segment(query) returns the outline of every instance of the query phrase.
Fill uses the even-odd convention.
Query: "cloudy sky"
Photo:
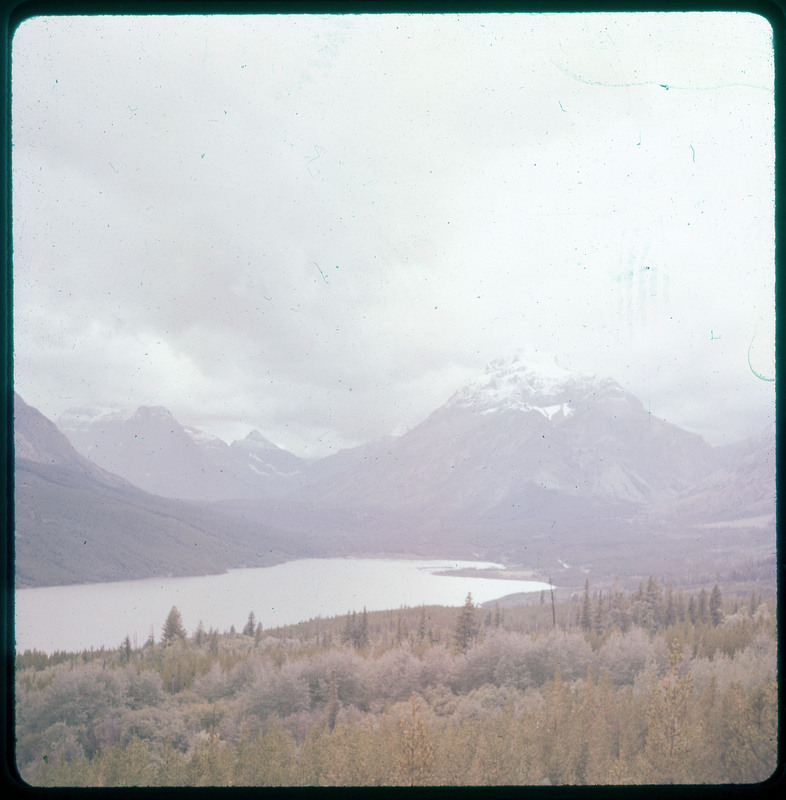
[[[23,23],[12,43],[15,383],[21,397],[52,418],[73,406],[165,404],[179,420],[232,440],[255,428],[297,454],[314,456],[414,426],[492,359],[521,350],[581,372],[613,377],[662,417],[719,444],[762,431],[774,416],[774,309],[773,70],[771,27],[755,14],[562,15],[38,18]]]

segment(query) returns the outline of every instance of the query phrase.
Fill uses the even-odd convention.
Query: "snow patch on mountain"
[[[226,443],[221,438],[196,428],[189,426],[182,426],[189,437],[195,444],[205,446],[226,446]]]
[[[509,403],[504,406],[496,406],[482,410],[480,413],[484,415],[498,412],[504,408],[510,409],[511,408],[526,412],[533,411],[540,413],[550,421],[560,411],[563,417],[569,417],[575,411],[566,403],[562,403],[543,407],[522,403],[517,404],[513,403]]]
[[[251,457],[267,468],[261,469],[254,464],[249,462],[248,467],[255,473],[262,476],[269,477],[276,476],[284,478],[288,478],[301,473],[300,470],[289,471],[285,472],[278,469],[273,465],[265,462],[257,456],[252,454]]]
[[[135,412],[131,409],[114,406],[85,406],[69,408],[57,417],[58,427],[71,430],[80,430],[111,422],[123,422],[132,418]]]
[[[506,410],[527,412],[536,411],[551,421],[555,416],[568,417],[573,411],[573,400],[591,395],[622,399],[626,397],[624,390],[610,378],[601,379],[572,372],[562,367],[554,360],[526,358],[519,354],[508,359],[497,359],[489,363],[484,372],[483,376],[469,382],[451,397],[447,405],[462,408],[468,408],[483,414]]]

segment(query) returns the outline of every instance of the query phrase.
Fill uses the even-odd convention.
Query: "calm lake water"
[[[491,578],[446,576],[434,574],[445,569],[480,568],[503,568],[491,562],[355,558],[298,560],[267,568],[236,569],[221,575],[179,578],[155,578],[118,582],[24,589],[15,592],[16,644],[18,652],[34,648],[48,653],[119,646],[127,635],[141,647],[152,631],[158,641],[166,616],[173,605],[179,608],[187,631],[192,634],[201,620],[206,630],[227,631],[233,625],[241,631],[251,610],[266,629],[319,617],[331,617],[352,611],[393,609],[427,604],[461,606],[470,591],[476,604],[514,593],[548,590],[548,583]]]

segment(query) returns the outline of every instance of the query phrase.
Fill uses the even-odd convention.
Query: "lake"
[[[462,606],[469,591],[477,604],[515,593],[548,590],[549,583],[495,578],[446,576],[437,572],[469,568],[501,570],[502,565],[489,562],[376,558],[334,558],[330,559],[301,559],[266,568],[237,569],[224,574],[198,577],[154,578],[117,582],[23,589],[15,592],[16,647],[18,652],[34,648],[47,653],[119,646],[127,635],[140,647],[153,632],[157,641],[171,606],[177,606],[190,635],[201,621],[206,630],[228,631],[232,625],[241,631],[251,610],[265,629],[321,617],[331,617],[365,609],[370,611],[429,605]]]

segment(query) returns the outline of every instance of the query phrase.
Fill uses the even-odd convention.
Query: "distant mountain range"
[[[196,575],[222,572],[231,567],[270,565],[298,555],[288,535],[257,522],[248,522],[199,505],[149,494],[80,455],[52,422],[14,395],[15,488],[15,540],[16,586],[21,587],[115,580],[162,575]]]
[[[132,412],[87,408],[71,409],[59,417],[57,424],[80,453],[104,469],[121,475],[140,488],[165,496],[199,501],[262,496],[279,493],[305,468],[304,462],[293,454],[279,448],[255,430],[244,439],[228,445],[222,440],[191,427],[180,425],[168,410],[160,406],[143,406]]]
[[[460,388],[444,405],[403,436],[386,438],[309,462],[277,447],[256,431],[231,444],[179,423],[164,407],[143,407],[133,412],[73,408],[57,420],[78,454],[52,424],[19,401],[15,433],[17,452],[17,512],[35,539],[35,513],[42,500],[20,495],[20,480],[45,480],[44,464],[56,465],[93,493],[92,505],[108,492],[137,493],[133,502],[146,515],[156,503],[214,516],[200,528],[206,536],[234,520],[241,528],[230,534],[220,533],[225,558],[213,567],[253,562],[252,553],[275,552],[276,557],[387,552],[492,558],[549,571],[568,561],[611,572],[631,571],[683,553],[681,567],[707,565],[706,548],[688,547],[697,526],[714,525],[715,550],[753,558],[774,543],[775,485],[774,428],[732,447],[713,448],[700,437],[650,415],[640,401],[612,380],[573,374],[556,366],[515,358],[492,362],[482,377]],[[121,535],[113,522],[105,536]]]

